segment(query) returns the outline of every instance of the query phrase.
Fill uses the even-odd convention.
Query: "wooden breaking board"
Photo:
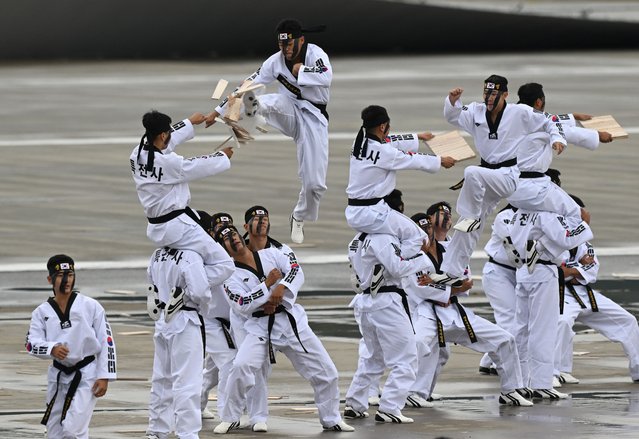
[[[599,131],[605,131],[610,133],[613,138],[628,138],[628,134],[617,122],[611,115],[605,115],[603,116],[596,116],[589,120],[584,121],[580,121],[581,127],[592,129]]]
[[[470,159],[476,157],[476,155],[474,151],[462,136],[458,130],[437,135],[426,143],[433,153],[439,156],[449,156],[459,161]]]

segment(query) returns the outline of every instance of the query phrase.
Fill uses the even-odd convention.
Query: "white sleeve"
[[[564,133],[566,137],[567,142],[575,145],[580,146],[589,150],[595,150],[599,145],[599,133],[595,130],[578,127],[564,126]]]
[[[212,299],[208,276],[203,264],[199,261],[197,262],[192,262],[185,266],[180,266],[184,277],[188,297],[198,305],[198,308],[206,309]]]
[[[322,50],[317,47],[314,50],[318,56],[313,60],[310,60],[315,64],[307,66],[305,65],[299,69],[297,80],[298,85],[303,86],[309,86],[330,87],[332,80],[332,68],[327,54]]]
[[[296,301],[297,296],[305,280],[303,272],[294,254],[288,256],[278,251],[277,260],[278,269],[282,270],[283,278],[279,283],[285,286],[286,288],[285,294],[283,299],[291,308]]]
[[[472,113],[469,106],[465,106],[462,103],[461,98],[456,101],[454,105],[451,104],[448,96],[446,96],[444,106],[444,116],[449,123],[458,127],[470,133],[472,133],[474,127]],[[474,106],[472,102],[470,106]]]
[[[185,119],[181,121],[172,125],[171,138],[167,147],[164,151],[167,153],[170,153],[174,151],[178,145],[193,138],[194,138],[194,128],[192,124],[189,119]]]
[[[116,349],[112,331],[107,319],[104,308],[100,304],[96,302],[93,323],[95,334],[100,344],[101,348],[100,352],[96,356],[97,366],[96,375],[97,379],[107,379],[111,381],[116,379]]]
[[[528,127],[528,132],[532,133],[535,132],[541,132],[543,131],[550,135],[550,143],[552,144],[556,142],[562,143],[563,145],[567,145],[563,126],[559,120],[553,120],[553,117],[537,110],[535,110],[531,107],[524,105],[520,105],[517,107],[524,109],[527,113],[528,117],[526,119]]]
[[[30,325],[27,335],[26,344],[26,349],[29,354],[42,359],[52,359],[51,351],[58,342],[47,340],[45,321],[45,317],[42,313],[40,308],[37,308],[32,314]]]
[[[580,273],[583,279],[577,279],[578,282],[584,285],[588,284],[595,283],[597,279],[599,267],[600,267],[594,248],[590,243],[582,244],[582,247],[586,247],[588,254],[594,257],[594,262],[588,265],[584,265],[580,263],[575,267]]]
[[[203,156],[189,158],[182,161],[182,173],[184,181],[192,181],[214,175],[220,173],[229,169],[231,165],[230,160],[223,152],[220,151],[215,153]]]
[[[440,170],[441,166],[441,157],[433,155],[418,153],[414,154],[401,151],[384,144],[379,150],[380,157],[378,157],[379,161],[379,167],[388,170],[419,170],[430,173],[434,173]]]
[[[391,135],[386,139],[386,143],[397,149],[406,153],[417,153],[419,149],[419,141],[417,133],[410,133],[408,134],[397,134]]]
[[[222,285],[235,271],[235,266],[233,260],[223,248],[220,244],[212,240],[211,241],[210,245],[212,245],[214,250],[213,254],[213,258],[217,263],[210,265],[204,265],[209,284],[212,286]]]
[[[413,276],[409,276],[409,293],[416,297],[422,301],[427,300],[431,300],[436,302],[447,303],[450,299],[451,287],[443,284],[431,284],[424,286],[417,285],[417,274]]]
[[[262,282],[250,290],[246,289],[241,281],[237,281],[235,274],[229,278],[224,284],[224,290],[225,296],[232,309],[245,316],[251,316],[252,313],[262,307],[268,300],[270,296],[270,291],[266,286],[265,282]]]
[[[429,266],[427,257],[422,251],[418,252],[415,256],[409,259],[403,259],[400,254],[399,248],[394,243],[390,242],[383,244],[379,249],[371,242],[372,249],[376,257],[392,277],[400,278],[417,273],[421,271],[427,271]]]

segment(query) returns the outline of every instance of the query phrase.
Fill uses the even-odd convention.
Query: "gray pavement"
[[[178,118],[211,108],[208,97],[220,76],[236,83],[256,66],[258,61],[214,63],[187,62],[14,64],[0,66],[0,152],[0,207],[0,293],[3,300],[0,309],[0,437],[38,437],[43,429],[37,424],[43,410],[45,362],[27,357],[21,350],[31,310],[47,296],[44,263],[52,253],[67,252],[78,261],[79,288],[104,303],[116,334],[121,380],[111,385],[108,397],[100,403],[92,423],[93,438],[130,438],[144,436],[152,358],[151,323],[144,315],[144,262],[153,249],[144,234],[146,223],[129,174],[128,155],[141,136],[140,117],[148,108],[156,108]],[[336,76],[331,101],[331,157],[328,186],[319,221],[306,227],[307,241],[296,248],[308,276],[304,292],[323,291],[301,297],[315,327],[353,328],[352,318],[345,307],[349,297],[325,292],[349,289],[344,249],[353,234],[343,219],[349,146],[359,125],[359,110],[370,103],[388,106],[395,131],[450,130],[441,114],[441,104],[449,88],[463,86],[465,101],[479,99],[482,79],[494,72],[508,76],[512,90],[525,81],[544,83],[549,110],[612,114],[632,135],[591,153],[571,148],[554,163],[560,168],[566,189],[582,196],[592,213],[596,245],[602,251],[602,278],[636,278],[639,249],[637,188],[638,184],[636,78],[639,68],[637,52],[597,52],[587,53],[333,59]],[[594,334],[579,334],[576,346],[575,373],[583,383],[565,388],[573,397],[561,403],[541,403],[530,409],[500,408],[496,400],[498,389],[496,379],[477,375],[478,354],[456,347],[436,391],[448,397],[433,410],[407,411],[417,419],[414,425],[376,427],[372,421],[352,422],[358,429],[352,438],[427,437],[483,438],[514,435],[533,438],[549,434],[567,437],[637,437],[638,386],[629,380],[622,349]],[[298,191],[294,144],[273,132],[236,152],[230,172],[192,185],[193,206],[213,210],[222,209],[241,219],[246,207],[259,202],[267,205],[272,214],[273,236],[287,242],[287,219]],[[278,359],[269,390],[273,396],[269,436],[312,437],[320,433],[309,385],[298,378],[284,358]],[[454,201],[456,194],[445,189],[462,176],[463,165],[435,176],[409,172],[397,179],[410,214],[441,198]],[[339,369],[342,396],[355,369],[356,345],[351,332],[322,336]],[[185,156],[205,153],[226,136],[222,128],[198,129],[199,140],[183,147]],[[211,437],[215,421],[207,421],[202,437]],[[473,261],[473,271],[479,274],[482,261],[480,253]],[[249,431],[235,434],[252,437]]]

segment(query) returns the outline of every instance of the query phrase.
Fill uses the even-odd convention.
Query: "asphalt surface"
[[[43,432],[38,423],[43,409],[46,364],[21,352],[31,310],[47,297],[44,263],[51,254],[65,252],[78,261],[78,284],[82,291],[103,301],[116,335],[121,380],[113,384],[93,417],[91,437],[120,439],[144,436],[152,360],[151,323],[144,313],[144,262],[154,249],[145,236],[146,222],[129,173],[128,155],[141,136],[141,114],[153,107],[178,119],[211,108],[210,94],[219,77],[236,83],[258,66],[258,62],[205,63],[201,62],[12,64],[0,66],[0,153],[0,206],[0,293],[3,300],[0,309],[0,437],[38,437]],[[600,52],[486,56],[459,56],[332,59],[335,75],[329,111],[331,115],[331,155],[327,191],[317,224],[306,224],[306,243],[295,248],[308,276],[304,291],[323,291],[301,299],[315,325],[352,325],[347,296],[325,292],[348,290],[345,248],[353,234],[343,217],[350,145],[359,126],[359,111],[373,102],[388,107],[394,132],[451,130],[441,115],[444,96],[455,86],[465,87],[464,101],[480,99],[482,79],[495,72],[508,77],[513,91],[523,82],[535,81],[544,84],[549,110],[558,112],[577,111],[596,115],[611,114],[630,132],[630,139],[616,141],[593,152],[570,148],[555,160],[566,189],[582,197],[592,213],[595,244],[602,255],[602,278],[629,279],[638,276],[639,235],[636,229],[638,184],[636,78],[639,68],[638,52]],[[436,390],[448,397],[434,409],[406,412],[417,419],[415,425],[375,426],[372,420],[356,421],[352,438],[425,437],[485,438],[514,435],[533,438],[551,434],[567,437],[636,437],[639,402],[638,386],[630,381],[621,348],[594,334],[579,334],[575,350],[575,372],[583,383],[565,388],[573,398],[557,403],[540,403],[529,409],[502,408],[497,402],[497,380],[476,374],[479,355],[457,346]],[[260,202],[271,210],[272,236],[288,242],[288,218],[299,190],[294,144],[273,132],[235,152],[231,171],[191,185],[193,207],[227,211],[239,219],[247,207]],[[311,388],[293,372],[287,360],[279,359],[270,383],[272,414],[266,436],[315,437],[321,430],[313,408]],[[461,178],[464,164],[434,176],[408,171],[397,180],[410,214],[442,198],[454,202],[456,194],[445,189]],[[344,396],[356,364],[356,345],[351,333],[329,333],[322,337],[340,372],[340,388]],[[186,157],[210,151],[227,136],[220,126],[198,128],[196,141],[181,147]],[[207,421],[201,437],[211,437],[215,421]],[[472,270],[479,274],[482,260],[479,253]],[[259,436],[246,430],[235,435]]]

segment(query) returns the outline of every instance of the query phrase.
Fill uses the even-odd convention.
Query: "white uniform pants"
[[[467,166],[464,171],[464,183],[458,198],[456,209],[458,214],[463,218],[470,218],[481,219],[480,229],[468,233],[456,231],[447,247],[447,252],[441,266],[441,271],[456,277],[461,277],[470,260],[471,255],[483,230],[487,218],[494,210],[501,200],[508,197],[516,190],[518,171],[516,167],[504,168],[494,170],[477,166]]]
[[[383,362],[383,360],[378,362],[372,359],[372,355],[366,345],[364,338],[363,337],[359,339],[358,348],[358,361],[357,370],[361,372],[360,377],[361,380],[369,379],[368,396],[377,398],[377,397],[381,396],[380,381],[385,369]],[[361,312],[354,308],[354,317],[359,327],[361,319]]]
[[[340,397],[338,385],[338,373],[332,360],[319,339],[309,327],[299,330],[300,338],[308,353],[304,352],[295,336],[284,340],[272,339],[273,347],[284,354],[291,362],[296,371],[304,378],[309,381],[312,386],[321,424],[326,427],[331,427],[338,423],[342,420],[339,410]],[[249,333],[241,344],[231,369],[227,386],[227,401],[221,416],[222,420],[228,422],[239,421],[244,407],[244,400],[248,390],[255,386],[255,376],[261,372],[265,362],[269,362],[268,351],[268,341],[266,337],[259,337]]]
[[[201,410],[205,408],[208,402],[208,396],[213,387],[218,386],[217,397],[217,402],[218,412],[221,412],[224,405],[226,397],[225,388],[231,366],[236,354],[237,350],[229,348],[222,325],[218,320],[206,320],[206,355],[203,374],[203,385],[201,395]]]
[[[629,361],[629,370],[632,380],[639,380],[639,328],[636,318],[616,303],[598,292],[594,292],[599,312],[593,312],[589,301],[580,296],[588,309],[582,309],[573,297],[566,290],[564,312],[559,318],[558,333],[555,354],[555,375],[564,372],[572,373],[573,359],[573,338],[575,334],[572,329],[575,320],[599,332],[612,341],[621,343],[624,351]]]
[[[203,353],[202,338],[200,326],[189,322],[183,331],[178,333],[155,333],[154,338],[155,349],[151,391],[149,406],[149,422],[148,433],[154,433],[162,438],[167,436],[173,429],[181,439],[198,439],[201,428],[201,418],[200,395],[202,387]]]
[[[494,312],[494,316],[496,324],[511,334],[514,334],[514,329],[516,302],[516,271],[502,267],[491,262],[487,262],[484,266],[482,277],[482,284],[484,292],[487,297]],[[486,353],[480,361],[480,366],[485,367],[492,367],[492,361]]]
[[[60,423],[65,398],[74,374],[68,375],[61,373],[57,396],[47,423],[47,437],[51,439],[89,439],[89,425],[97,400],[92,391],[93,386],[96,380],[95,375],[95,361],[81,369],[82,377],[67,413],[64,421]],[[56,391],[56,379],[58,370],[51,367],[48,376],[47,392],[46,399],[47,403],[51,400]]]
[[[420,250],[427,235],[416,225],[414,221],[405,215],[392,209],[386,202],[382,200],[378,204],[370,206],[347,206],[345,214],[348,225],[356,231],[371,234],[376,233],[389,234],[398,237],[401,243],[401,247],[402,255],[409,257],[413,256]]]
[[[268,124],[274,127],[287,136],[293,138],[297,146],[298,175],[302,182],[302,186],[297,204],[294,209],[293,214],[296,219],[303,220],[316,221],[318,217],[320,200],[326,190],[326,178],[328,162],[328,122],[323,116],[319,116],[297,104],[295,100],[279,94],[266,94],[257,97],[260,105],[259,113],[264,116]]]
[[[557,324],[559,317],[558,278],[553,278],[535,283],[518,283],[516,289],[516,307],[515,336],[520,357],[521,370],[525,386],[535,389],[552,389],[554,348],[557,335]],[[547,268],[537,266],[535,270]]]
[[[369,360],[365,361],[361,370],[358,362],[358,369],[346,394],[346,405],[350,406],[357,411],[365,411],[368,407],[369,388],[372,381],[377,383],[383,372],[378,365],[383,365],[390,370],[382,391],[378,410],[396,415],[400,414],[410,390],[414,382],[417,365],[417,355],[414,332],[408,316],[401,303],[394,302],[391,306],[371,312],[360,312],[360,329],[368,351],[371,355]]]
[[[551,181],[549,177],[544,177],[540,178],[520,178],[518,184],[516,191],[507,199],[515,207],[531,211],[544,211],[553,212],[568,218],[579,223],[581,220],[581,208],[563,189]]]

